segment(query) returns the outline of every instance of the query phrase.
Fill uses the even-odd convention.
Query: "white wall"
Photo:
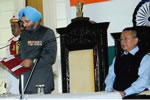
[[[68,16],[67,18],[68,11],[67,13],[69,2],[68,4],[68,0],[56,0],[56,19],[57,23],[56,21],[57,25],[56,23],[56,28],[60,28],[65,27],[69,24],[68,21]],[[60,40],[58,37],[57,42],[58,47],[57,56],[57,67],[58,71],[57,69],[58,80],[57,83],[58,81],[56,88],[57,86],[57,90],[55,90],[59,93],[62,93],[62,84],[61,69],[61,57],[60,44]]]
[[[56,1],[57,11],[57,28],[64,27],[66,27],[68,25],[68,21],[66,20],[68,20],[67,13],[68,15],[67,9],[68,11],[68,4],[69,6],[68,0],[56,0],[57,2]]]
[[[1,22],[0,27],[0,41],[1,39],[0,43],[0,47],[5,46],[6,45],[8,41],[12,36],[10,28],[10,24],[9,21],[12,16],[13,13],[15,8],[14,7],[14,0],[0,0],[0,13],[1,17],[0,15]],[[5,49],[0,49],[0,53],[1,57],[4,57],[5,55]]]
[[[54,30],[56,37],[59,37],[59,34],[56,33],[57,21],[58,17],[57,19],[57,1],[55,0],[43,0],[43,11],[44,15],[43,13],[44,17],[43,15],[44,19],[44,25]],[[55,91],[54,89],[53,93],[61,93],[62,91],[61,75],[61,64],[60,59],[61,61],[60,56],[60,40],[61,39],[57,38],[57,56],[55,64],[53,66],[54,73],[56,74],[55,81]]]

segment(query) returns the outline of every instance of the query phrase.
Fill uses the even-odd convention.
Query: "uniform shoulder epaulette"
[[[9,41],[10,41],[15,37],[13,37],[8,40]]]

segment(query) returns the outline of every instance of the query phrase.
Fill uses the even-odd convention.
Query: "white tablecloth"
[[[50,100],[54,99],[55,100],[59,99],[70,100],[70,99],[73,100],[71,99],[75,100],[79,100],[80,99],[85,100],[89,99],[87,100],[101,100],[99,99],[105,100],[109,100],[107,99],[112,100],[122,100],[121,97],[120,93],[116,92],[94,92],[90,93],[75,93],[77,94],[70,93],[66,93],[50,94],[34,94],[30,95],[28,94],[24,95],[25,99],[26,100],[34,100],[34,99],[38,100],[36,99],[40,100],[45,99]],[[0,95],[0,100],[8,100],[6,99],[13,100],[19,100],[20,96],[21,95],[14,95],[8,94],[10,95]]]

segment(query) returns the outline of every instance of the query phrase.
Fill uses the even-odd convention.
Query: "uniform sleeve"
[[[114,57],[112,65],[109,67],[109,71],[107,76],[105,80],[106,88],[105,86],[105,91],[108,92],[112,91],[113,89],[113,84],[116,76],[114,72],[114,65],[116,57],[115,59]]]
[[[150,84],[150,71],[149,73],[150,69],[150,55],[148,54],[144,56],[140,64],[139,71],[138,72],[139,78],[133,83],[132,83],[130,87],[125,90],[126,96],[129,95],[142,92],[144,90],[148,88]]]

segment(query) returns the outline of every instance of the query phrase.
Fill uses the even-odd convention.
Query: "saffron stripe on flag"
[[[75,6],[78,1],[80,1],[84,3],[85,4],[89,4],[101,2],[111,1],[109,0],[70,0],[70,6]]]

